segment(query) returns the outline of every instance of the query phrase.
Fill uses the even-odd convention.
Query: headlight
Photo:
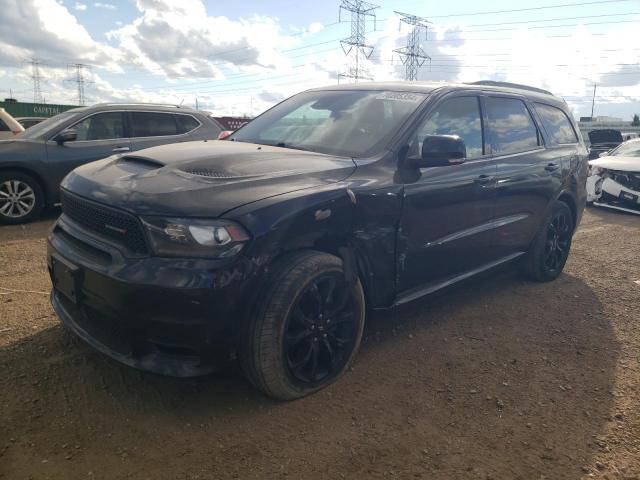
[[[142,217],[141,219],[148,232],[154,253],[160,256],[219,258],[226,258],[238,254],[250,237],[244,228],[236,223],[224,220],[210,220],[152,217]]]

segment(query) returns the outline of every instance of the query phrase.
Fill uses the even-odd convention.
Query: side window
[[[539,115],[545,129],[554,144],[571,144],[579,142],[575,132],[567,115],[560,109],[549,105],[536,103],[535,108]]]
[[[200,123],[193,117],[189,115],[176,115],[176,119],[178,124],[178,129],[180,133],[187,133],[192,131],[199,127]]]
[[[518,99],[495,97],[488,97],[486,100],[489,136],[493,154],[505,154],[521,152],[534,149],[541,144],[538,130],[524,102]]]
[[[419,156],[422,148],[422,140],[429,135],[457,135],[465,142],[467,158],[475,158],[483,155],[483,144],[482,125],[479,101],[478,97],[472,96],[457,97],[443,102],[418,129],[410,147],[410,156]]]
[[[177,125],[173,115],[169,113],[153,112],[131,112],[131,137],[148,137],[163,136],[178,135]]]
[[[10,130],[6,123],[1,119],[0,120],[0,132],[6,132],[10,131]]]
[[[93,115],[88,117],[71,127],[77,131],[77,141],[103,140],[124,138],[124,129],[123,114],[120,112],[106,112]]]

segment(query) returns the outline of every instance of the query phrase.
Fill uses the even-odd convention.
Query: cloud
[[[108,39],[117,44],[127,62],[169,77],[181,77],[222,78],[222,73],[218,67],[223,64],[238,71],[251,67],[276,67],[287,63],[286,58],[277,50],[294,44],[296,40],[280,34],[279,23],[272,17],[254,16],[248,19],[232,20],[224,16],[209,16],[202,0],[139,0],[135,3],[141,15],[128,24],[107,34]]]
[[[97,8],[109,10],[116,10],[116,6],[112,4],[108,3],[95,2],[93,5],[96,9]]]
[[[77,2],[76,2],[74,6],[74,10],[79,11],[85,11],[87,10],[87,6],[88,5]]]

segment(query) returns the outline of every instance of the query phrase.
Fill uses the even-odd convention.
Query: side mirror
[[[59,133],[55,138],[56,142],[61,145],[65,143],[66,142],[75,141],[77,138],[77,131],[73,129],[66,129]]]
[[[413,165],[419,168],[454,165],[464,163],[466,156],[466,148],[463,140],[458,135],[429,135],[424,138],[422,146],[421,158],[413,161]]]

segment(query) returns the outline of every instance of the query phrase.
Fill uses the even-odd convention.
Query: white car
[[[601,154],[600,158],[589,161],[589,176],[587,180],[587,201],[593,205],[620,210],[640,215],[640,139],[634,139],[623,143],[610,151]]]
[[[9,139],[16,135],[21,134],[25,130],[23,126],[7,112],[6,112],[4,108],[0,108],[0,140]]]

